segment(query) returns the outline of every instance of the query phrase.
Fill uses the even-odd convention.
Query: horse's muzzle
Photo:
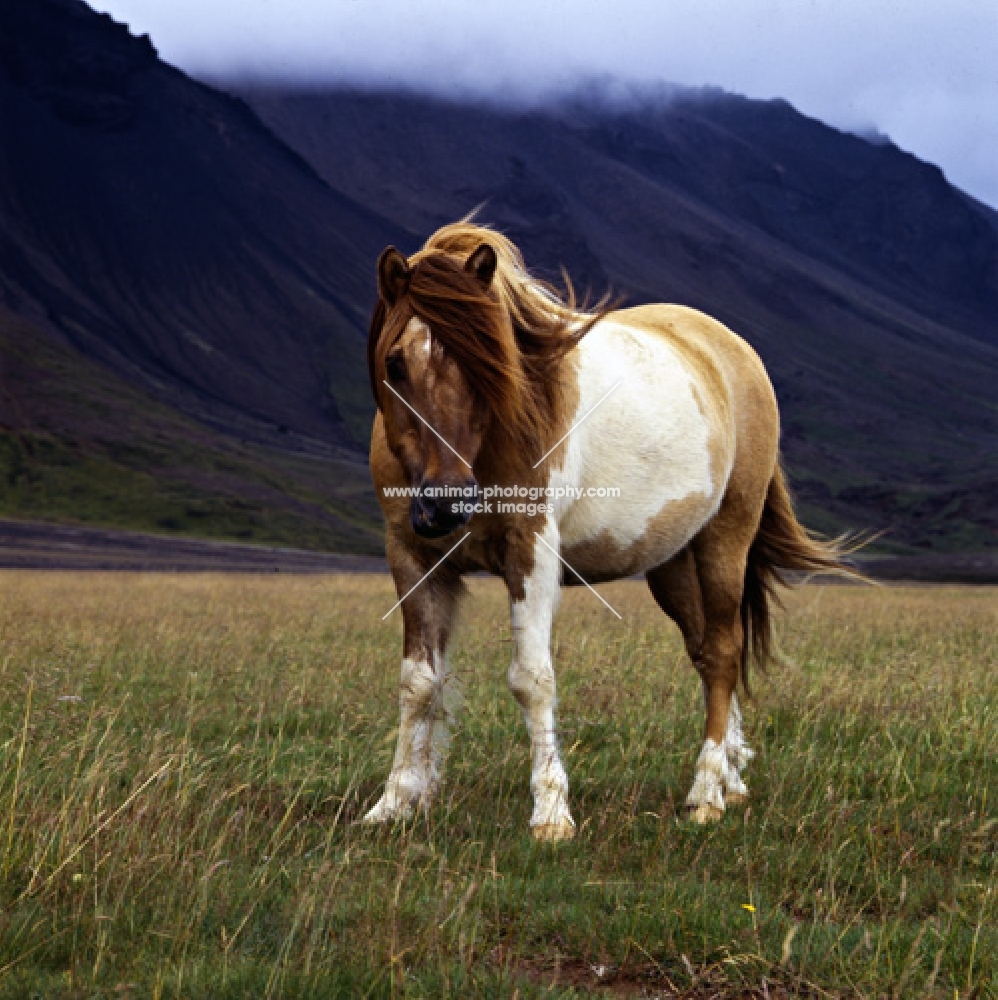
[[[425,538],[442,538],[468,523],[472,515],[472,507],[478,500],[477,483],[473,479],[463,483],[449,484],[423,482],[420,495],[412,498],[410,509],[411,524],[416,534]]]

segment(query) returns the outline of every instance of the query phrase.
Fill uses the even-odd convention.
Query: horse
[[[507,683],[523,714],[531,745],[532,835],[547,842],[569,839],[576,832],[555,724],[556,684],[549,644],[561,585],[596,583],[643,574],[658,606],[679,626],[689,659],[701,677],[706,711],[704,738],[684,813],[699,824],[715,820],[749,796],[742,773],[753,754],[743,736],[737,681],[748,686],[750,658],[765,663],[773,644],[771,610],[788,572],[849,572],[842,539],[819,540],[797,521],[779,458],[779,416],[773,388],[759,357],[743,338],[703,312],[670,303],[616,309],[604,298],[593,309],[579,303],[566,273],[566,292],[531,276],[512,240],[469,219],[441,227],[410,259],[388,246],[377,263],[378,297],[368,335],[368,367],[376,405],[369,460],[386,526],[386,550],[403,620],[399,726],[394,760],[382,796],[364,817],[366,823],[396,822],[429,805],[439,789],[453,711],[446,653],[464,574],[484,570],[503,579],[509,595],[513,648]]]

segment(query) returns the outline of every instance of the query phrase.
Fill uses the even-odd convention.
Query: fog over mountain
[[[758,99],[783,98],[806,114],[847,130],[878,130],[924,160],[938,164],[953,184],[998,207],[998,59],[998,4],[976,0],[912,0],[903,4],[869,3],[862,0],[650,0],[562,0],[467,3],[462,0],[349,0],[299,0],[278,4],[268,0],[179,0],[156,4],[143,0],[97,0],[95,5],[153,37],[163,57],[196,75],[219,81],[243,78],[410,89],[446,96],[524,102],[561,94],[592,78],[619,80],[623,87],[652,88],[666,81],[690,86],[713,85]]]

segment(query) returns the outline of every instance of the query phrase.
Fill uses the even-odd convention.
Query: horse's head
[[[489,290],[497,265],[496,251],[484,242],[463,262],[441,254],[408,260],[392,246],[385,250],[378,262],[379,303],[372,320],[368,351],[372,386],[383,416],[388,445],[401,465],[411,485],[422,490],[412,501],[409,514],[414,531],[424,537],[439,538],[465,525],[471,516],[466,508],[477,501],[473,466],[480,451],[489,419],[489,408],[482,394],[481,378],[495,362],[486,356],[500,319],[498,303]]]

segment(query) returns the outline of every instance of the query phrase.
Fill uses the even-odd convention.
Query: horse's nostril
[[[435,508],[432,501],[419,497],[415,497],[411,506],[411,515],[414,521],[418,521],[421,523],[427,523],[431,522],[435,514]]]
[[[471,508],[476,500],[477,488],[473,480],[469,483],[445,484],[434,482],[424,482],[419,496],[413,498],[410,514],[412,526],[416,533],[425,537],[441,537],[468,523],[472,514]]]

